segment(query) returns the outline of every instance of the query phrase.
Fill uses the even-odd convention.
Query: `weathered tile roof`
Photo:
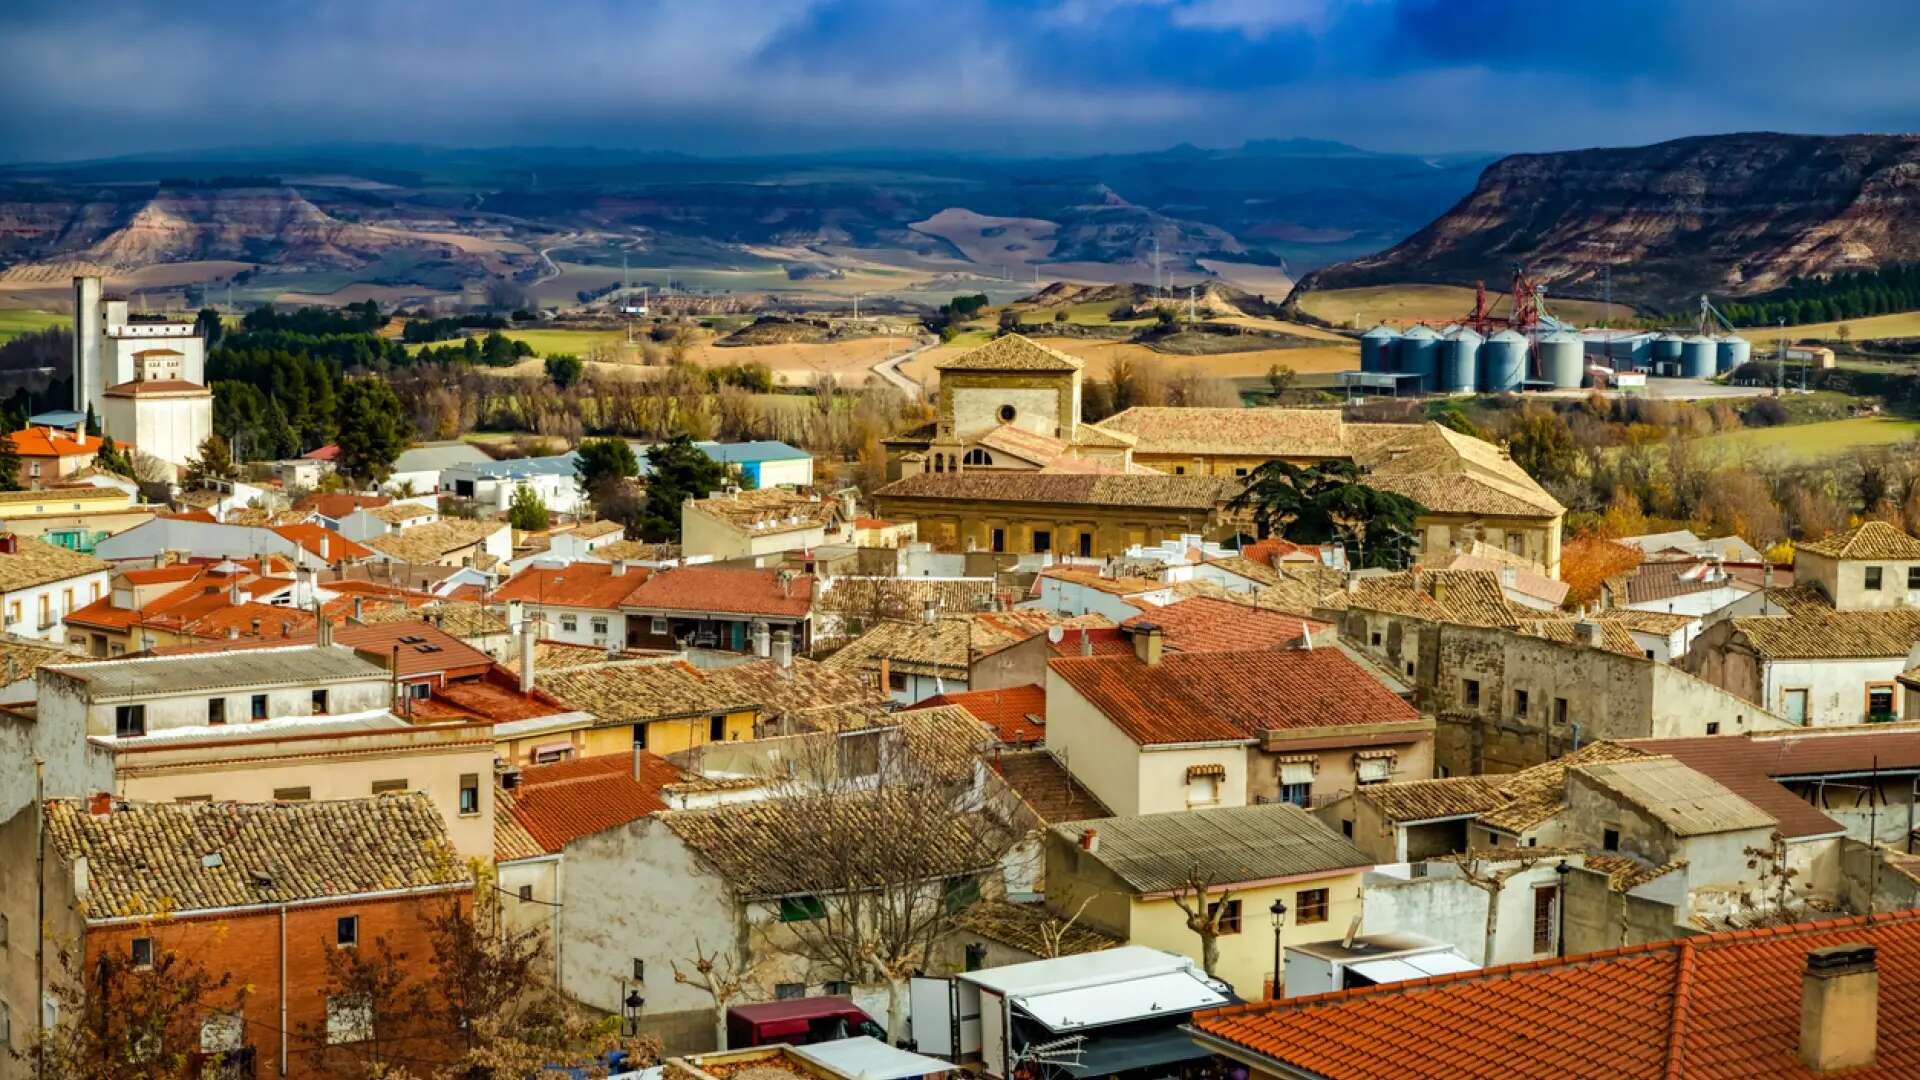
[[[367,541],[366,546],[399,561],[418,563],[432,563],[451,553],[477,544],[507,526],[503,522],[457,519],[444,519],[432,523],[391,532]]]
[[[1585,646],[1589,643],[1582,635],[1579,621],[1559,616],[1543,618],[1523,619],[1514,627],[1521,633],[1550,640],[1565,645]],[[1623,621],[1609,618],[1594,618],[1589,620],[1599,631],[1598,648],[1626,656],[1643,657],[1644,652],[1633,638],[1627,624]]]
[[[1522,619],[1538,619],[1542,613],[1512,604],[1500,589],[1498,574],[1475,570],[1421,570],[1359,578],[1355,588],[1346,598],[1347,607],[1464,625],[1509,629],[1516,629]]]
[[[923,473],[897,481],[875,492],[876,498],[931,499],[1032,504],[1113,506],[1205,512],[1225,504],[1244,488],[1245,480],[1195,475],[1054,473],[1029,471],[994,471],[979,470],[956,473]]]
[[[1384,819],[1395,823],[1474,815],[1493,809],[1506,801],[1500,793],[1500,778],[1480,776],[1454,777],[1363,785],[1356,788],[1354,798],[1374,805]]]
[[[1517,465],[1503,448],[1432,422],[1383,440],[1356,455],[1370,486],[1408,496],[1432,513],[1547,518],[1564,514],[1564,508]]]
[[[1101,800],[1079,782],[1050,751],[1043,749],[1006,751],[989,756],[988,763],[1044,824],[1111,817],[1111,811]]]
[[[1820,539],[1799,543],[1796,550],[1836,559],[1920,560],[1920,540],[1884,521],[1870,520],[1853,529],[1834,533]]]
[[[592,539],[623,532],[625,528],[618,522],[603,520],[594,520],[580,523],[565,531],[570,535],[582,539]]]
[[[1453,557],[1442,569],[1476,570],[1494,573],[1506,589],[1506,571],[1512,572],[1514,590],[1557,607],[1564,601],[1569,590],[1567,583],[1548,576],[1534,568],[1521,566],[1509,561],[1478,554],[1462,553]]]
[[[1049,667],[1139,745],[1246,740],[1271,730],[1416,722],[1418,712],[1338,650],[1324,648],[1167,654],[1151,667],[1130,653],[1086,658],[1068,657],[1050,660]]]
[[[981,346],[942,360],[935,365],[937,371],[1079,371],[1083,365],[1082,361],[1072,355],[1034,341],[1022,335],[1010,333],[996,338]]]
[[[1616,622],[1632,631],[1659,634],[1671,634],[1692,624],[1697,617],[1678,613],[1650,611],[1632,608],[1612,608],[1599,611],[1595,617],[1605,621]]]
[[[731,681],[710,679],[707,674],[682,661],[625,660],[549,672],[536,670],[538,685],[574,708],[592,713],[600,723],[629,723],[676,717],[692,717],[758,708],[758,695],[747,692]]]
[[[1769,594],[1787,613],[1733,618],[1733,626],[1762,658],[1772,660],[1853,659],[1906,657],[1920,632],[1920,608],[1837,611],[1820,599],[1809,600],[1807,593],[1820,596],[1810,585]]]
[[[798,618],[809,614],[815,578],[808,574],[786,575],[786,571],[694,565],[656,571],[628,596],[623,606],[629,609],[771,615]]]
[[[396,621],[422,620],[430,623],[459,638],[468,639],[509,633],[509,626],[503,613],[476,601],[432,601],[417,607],[388,604],[363,609],[363,621],[370,625]]]
[[[817,616],[824,613],[868,620],[903,620],[919,618],[925,603],[934,602],[937,611],[949,613],[976,611],[992,600],[994,592],[993,578],[935,578],[844,576],[822,580],[814,595],[812,608]]]
[[[1710,777],[1671,757],[1651,756],[1636,759],[1578,765],[1575,773],[1642,811],[1679,836],[1698,836],[1775,826],[1777,820]]]
[[[111,565],[93,556],[50,544],[36,538],[16,535],[14,554],[0,554],[0,593],[14,592],[93,573],[111,571]]]
[[[741,534],[768,535],[827,527],[838,520],[838,508],[834,502],[774,488],[726,493],[691,502],[692,507]]]
[[[1803,729],[1753,735],[1633,740],[1624,745],[1648,754],[1667,755],[1708,776],[1777,819],[1781,833],[1789,839],[1833,835],[1843,826],[1775,779],[1868,772],[1873,769],[1904,770],[1920,768],[1920,724],[1898,723]]]
[[[1340,409],[1226,408],[1135,406],[1100,421],[1105,428],[1134,436],[1136,453],[1161,454],[1230,455],[1258,457],[1311,458],[1317,457],[1344,458],[1349,456]]]
[[[48,840],[64,861],[87,859],[90,888],[88,915],[94,918],[265,905],[436,885],[463,886],[471,881],[462,863],[451,855],[442,818],[424,793],[356,799],[289,803],[115,803],[112,814],[94,817],[85,802],[62,800],[47,803]]]
[[[494,856],[496,863],[541,857],[549,854],[512,812],[512,794],[496,782],[494,794]]]
[[[1210,597],[1193,597],[1141,613],[1120,623],[1124,629],[1150,624],[1163,630],[1165,648],[1181,652],[1240,651],[1288,646],[1301,641],[1305,636],[1328,629],[1330,625],[1303,617]]]
[[[1036,743],[1044,737],[1045,689],[1037,684],[1016,687],[944,693],[924,700],[916,706],[950,705],[960,707],[992,728],[1002,743],[1016,745]]]
[[[1283,802],[1247,806],[1211,808],[1059,824],[1052,827],[1056,836],[1078,843],[1085,828],[1097,830],[1097,849],[1086,854],[1117,875],[1137,895],[1178,890],[1193,871],[1219,885],[1361,869],[1372,865],[1371,860],[1348,841],[1300,808]]]
[[[435,516],[437,512],[433,509],[417,502],[390,502],[379,506],[364,508],[366,514],[386,523],[403,526],[412,521],[422,518]]]
[[[1063,619],[1054,613],[1027,609],[941,616],[929,623],[919,619],[878,623],[823,662],[836,669],[876,671],[883,656],[892,668],[911,674],[964,678],[973,661],[1032,638],[1056,626],[1067,627],[1107,625],[1105,617]]]
[[[598,756],[522,768],[518,785],[506,792],[506,804],[495,808],[513,816],[545,853],[558,853],[571,841],[668,809],[661,793],[663,786],[684,781],[688,774],[661,757],[643,751]]]
[[[680,558],[681,548],[676,544],[657,543],[639,540],[618,540],[601,546],[593,551],[594,558],[610,562],[618,560],[641,561],[660,561]]]
[[[75,654],[60,646],[44,641],[7,634],[0,634],[0,687],[17,680],[31,678],[34,671],[41,666],[77,659]]]
[[[492,598],[498,602],[519,601],[534,605],[617,611],[624,600],[652,575],[647,568],[618,568],[614,564],[582,561],[562,567],[527,566],[496,590]]]
[[[1593,742],[1566,756],[1497,779],[1504,801],[1498,806],[1481,814],[1477,822],[1487,827],[1517,835],[1551,818],[1565,807],[1565,772],[1566,768],[1643,757],[1644,752],[1620,743]]]
[[[1798,1059],[1803,973],[1810,950],[1837,945],[1871,945],[1879,952],[1879,1034],[1876,1064],[1845,1072],[1848,1078],[1879,1080],[1920,1075],[1920,912],[1901,912],[1695,936],[1651,944],[1198,1013],[1192,1022],[1201,1035],[1329,1080],[1569,1078],[1575,1080],[1745,1080],[1756,1077],[1818,1076]]]
[[[314,556],[324,559],[330,564],[345,561],[356,561],[370,558],[373,552],[364,546],[314,523],[304,522],[272,526],[271,531],[297,545]]]
[[[1021,904],[1000,900],[982,899],[954,918],[956,928],[1042,958],[1078,955],[1119,946],[1123,941],[1077,922],[1069,925],[1040,904]]]

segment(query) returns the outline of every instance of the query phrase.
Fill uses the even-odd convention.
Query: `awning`
[[[895,1048],[868,1035],[794,1047],[793,1052],[839,1075],[860,1080],[901,1080],[951,1071],[956,1067],[945,1061]]]
[[[1016,1003],[1027,1014],[1052,1031],[1065,1033],[1083,1028],[1193,1011],[1231,1003],[1231,999],[1193,973],[1177,971],[1142,978],[1020,997]]]
[[[1209,1057],[1209,1052],[1203,1049],[1185,1032],[1175,1027],[1155,1029],[1141,1034],[1089,1036],[1082,1046],[1077,1063],[1063,1063],[1060,1067],[1075,1077],[1095,1077]]]

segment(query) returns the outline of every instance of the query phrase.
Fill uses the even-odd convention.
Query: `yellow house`
[[[884,518],[915,521],[920,540],[947,551],[1040,552],[1095,558],[1124,554],[1131,544],[1153,545],[1183,535],[1199,534],[1209,539],[1223,539],[1248,530],[1250,523],[1228,506],[1241,487],[1235,480],[1205,476],[973,470],[956,474],[923,473],[900,480],[874,493],[877,510]]]
[[[1046,904],[1055,913],[1130,944],[1150,946],[1208,962],[1201,935],[1189,926],[1188,910],[1218,913],[1217,953],[1210,970],[1248,1001],[1270,996],[1276,953],[1275,902],[1282,904],[1277,933],[1280,947],[1342,938],[1361,915],[1361,877],[1373,866],[1368,856],[1300,808],[1284,802],[1083,821],[1054,826],[1046,837]]]
[[[40,537],[56,545],[86,551],[102,536],[115,534],[153,519],[160,508],[140,503],[133,494],[117,486],[79,486],[0,493],[0,517],[15,535]]]
[[[1122,411],[1100,422],[1101,429],[1133,438],[1132,461],[1169,474],[1245,476],[1263,464],[1277,459],[1303,465],[1325,460],[1349,460],[1353,456],[1345,438],[1348,428],[1339,409],[1219,408],[1140,406]]]

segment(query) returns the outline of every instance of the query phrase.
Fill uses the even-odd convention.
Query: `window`
[[[1480,703],[1480,681],[1473,679],[1462,679],[1462,699],[1465,706],[1471,708],[1477,708]]]
[[[637,749],[646,749],[648,745],[648,737],[647,732],[648,724],[644,722],[639,722],[632,725],[632,746]]]
[[[822,988],[825,995],[832,996],[847,996],[851,994],[851,983],[845,980],[829,980],[824,982]],[[968,970],[979,970],[976,968]]]
[[[329,1046],[368,1041],[373,1037],[373,1009],[371,1000],[363,995],[344,995],[337,997],[329,997],[326,1002],[326,1039]]]
[[[200,1050],[207,1054],[233,1053],[242,1050],[245,1040],[244,1016],[238,1011],[216,1011],[208,1014],[202,1021],[200,1032]],[[208,1075],[218,1075],[218,1071],[211,1071]]]
[[[1538,955],[1554,952],[1555,909],[1559,891],[1557,886],[1536,886],[1533,896],[1533,952]]]
[[[908,677],[905,673],[890,669],[888,677],[888,689],[892,691],[906,691],[908,687]]]
[[[146,735],[144,705],[122,705],[115,708],[115,733],[117,737],[138,737]]]
[[[1032,552],[1037,553],[1046,553],[1051,551],[1051,532],[1047,530],[1034,530],[1032,536]]]
[[[1175,466],[1175,475],[1186,475],[1186,470],[1185,466]]]
[[[1189,805],[1195,805],[1215,803],[1219,800],[1219,784],[1221,777],[1214,775],[1191,775],[1187,782],[1187,801]]]
[[[991,466],[993,462],[992,456],[985,450],[977,447],[967,451],[963,458],[963,464],[971,466]]]
[[[154,943],[152,938],[143,937],[132,939],[130,949],[130,957],[133,967],[144,968],[151,967],[154,962]]]
[[[1005,528],[991,528],[990,537],[990,550],[997,553],[1004,552],[1006,548],[1006,535]]]
[[[1237,899],[1224,900],[1224,911],[1221,902],[1208,903],[1207,911],[1210,921],[1217,916],[1217,927],[1220,934],[1237,934],[1241,932],[1241,901]]]
[[[21,608],[19,600],[8,601],[6,616],[6,621],[7,625],[13,625],[19,623],[21,619]]]
[[[563,614],[560,620],[562,630],[568,632],[577,632],[578,626],[578,622],[577,615],[571,614]]]
[[[1084,532],[1079,535],[1078,551],[1079,557],[1088,558],[1093,555],[1094,533]]]
[[[1383,783],[1391,779],[1393,759],[1384,757],[1374,757],[1360,759],[1356,765],[1356,782],[1361,785]]]
[[[207,721],[209,725],[221,725],[225,723],[225,698],[213,698],[208,701],[207,710]]]
[[[1304,808],[1309,807],[1311,799],[1311,784],[1281,784],[1279,791],[1279,798],[1281,802],[1289,803]]]
[[[1866,709],[1868,722],[1887,722],[1895,719],[1895,689],[1892,683],[1873,683],[1866,686]]]
[[[1248,475],[1248,469],[1244,467],[1236,467],[1233,474],[1237,477],[1244,477]]]
[[[1529,715],[1529,696],[1527,691],[1515,689],[1515,716],[1523,718]]]
[[[1603,833],[1603,849],[1612,852],[1620,851],[1620,834],[1617,828],[1604,828]]]
[[[955,879],[947,884],[944,897],[945,906],[948,914],[956,914],[970,907],[980,899],[981,893],[980,883],[977,878],[969,876]]]
[[[806,984],[794,982],[784,982],[775,984],[775,994],[776,1000],[788,1000],[801,998],[805,996]]]
[[[404,779],[374,780],[371,785],[371,795],[404,794],[409,790],[408,780]]]
[[[1882,588],[1883,568],[1878,566],[1869,566],[1864,568],[1864,589],[1871,591],[1877,591]]]
[[[1569,704],[1567,699],[1557,696],[1554,700],[1554,710],[1553,723],[1560,725],[1568,724]]]
[[[1908,567],[1907,574],[1907,588],[1910,590],[1920,590],[1920,565]]]
[[[1381,647],[1383,643],[1382,633],[1373,630],[1370,635],[1370,643],[1372,647],[1377,648]]]
[[[1296,923],[1303,925],[1325,922],[1328,918],[1329,892],[1326,888],[1296,891],[1295,902]]]
[[[665,635],[669,633],[669,628],[668,621],[665,617],[655,616],[650,619],[649,632],[654,635]]]
[[[722,715],[717,715],[710,718],[709,723],[708,742],[720,742],[726,739],[726,717]]]
[[[310,787],[302,786],[300,787],[276,788],[273,793],[273,800],[279,802],[289,802],[308,801],[311,797]]]
[[[645,982],[645,963],[643,958],[632,958],[632,981],[637,982]]]
[[[1352,839],[1354,835],[1354,822],[1350,819],[1342,819],[1342,835],[1348,839]]]
[[[268,715],[268,698],[266,694],[254,694],[251,699],[251,719],[256,720],[265,720]]]
[[[779,922],[802,922],[823,918],[827,915],[824,903],[816,896],[805,895],[801,896],[781,898],[779,902]]]
[[[1809,721],[1808,708],[1808,689],[1801,688],[1783,690],[1783,713],[1786,719],[1793,723],[1804,724]]]
[[[480,791],[478,774],[461,774],[459,784],[458,813],[463,816],[474,815],[480,813]]]
[[[325,714],[329,711],[328,702],[328,691],[324,689],[315,689],[311,695],[311,712],[315,715]]]
[[[569,748],[537,749],[533,755],[533,764],[549,764],[570,759],[573,751]]]
[[[357,916],[344,916],[336,919],[336,945],[344,948],[357,946],[358,942],[358,925]]]
[[[997,414],[999,419],[1003,423],[1010,423],[1016,418],[1017,412],[1016,407],[1011,404],[1004,404],[999,407]]]
[[[52,625],[51,608],[51,599],[49,595],[43,594],[38,598],[39,620],[38,624],[42,629]]]
[[[1707,735],[1718,735],[1720,728],[1720,723],[1717,721],[1709,721],[1705,726]]]
[[[531,901],[533,898],[533,885],[522,884],[518,887],[517,894],[518,899],[522,901]]]
[[[609,621],[607,617],[603,616],[595,616],[591,620],[592,634],[604,637],[609,631]]]

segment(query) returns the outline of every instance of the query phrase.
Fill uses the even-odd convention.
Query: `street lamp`
[[[1565,958],[1565,908],[1567,900],[1566,887],[1570,868],[1563,858],[1555,868],[1557,879],[1557,893],[1555,899],[1555,956]]]
[[[1271,986],[1270,997],[1277,999],[1280,995],[1283,967],[1282,942],[1281,937],[1287,911],[1287,907],[1283,900],[1276,898],[1270,907],[1271,920],[1274,932],[1273,975]]]

